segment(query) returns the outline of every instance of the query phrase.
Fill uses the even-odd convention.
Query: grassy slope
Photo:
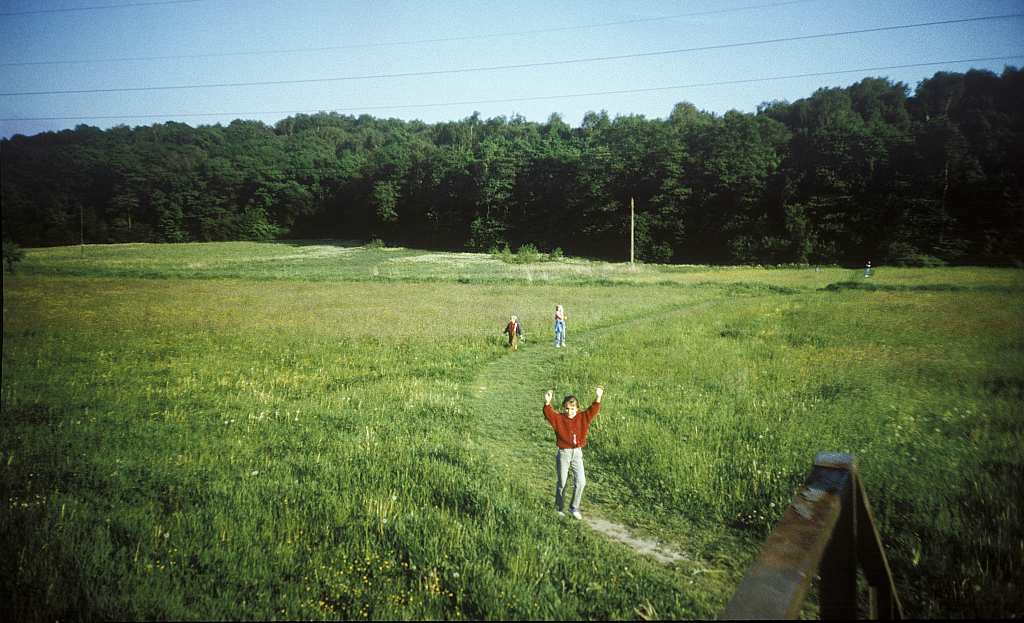
[[[21,276],[5,279],[2,485],[3,587],[22,616],[165,617],[629,618],[651,610],[668,617],[714,617],[818,448],[857,452],[911,614],[1005,616],[1022,608],[1012,584],[1020,575],[1021,271],[970,269],[876,271],[880,291],[822,291],[823,286],[857,276],[849,271],[626,267],[589,262],[512,266],[488,258],[325,245],[98,246],[30,252]],[[668,570],[550,514],[550,434],[536,412],[545,386],[586,395],[599,382],[610,390],[588,452],[588,508],[644,529],[695,555],[692,561]],[[548,313],[555,302],[566,303],[571,315],[568,351],[547,348]],[[530,340],[519,354],[507,355],[494,336],[513,311],[523,319]]]
[[[469,388],[468,406],[480,412],[493,412],[501,418],[497,423],[489,419],[480,419],[473,440],[507,479],[522,483],[530,492],[530,505],[553,519],[553,435],[540,414],[544,389],[554,389],[559,399],[568,392],[578,395],[585,408],[593,398],[593,388],[598,384],[616,388],[605,397],[603,412],[596,422],[621,421],[630,416],[615,404],[622,401],[616,376],[617,366],[589,368],[585,380],[566,372],[577,359],[600,350],[602,340],[618,333],[649,328],[652,323],[663,323],[672,318],[689,317],[708,306],[696,301],[693,293],[687,293],[671,305],[581,332],[570,330],[566,349],[554,349],[547,331],[514,352],[485,366]],[[682,611],[683,616],[713,617],[726,602],[754,551],[749,540],[727,532],[722,526],[703,525],[697,530],[691,520],[648,504],[639,492],[649,487],[626,482],[622,473],[590,458],[601,455],[600,445],[608,439],[597,433],[587,453],[588,484],[584,498],[585,512],[623,521],[668,543],[688,557],[671,570],[676,589],[697,601],[697,610]],[[666,597],[657,596],[650,602],[657,612],[672,615],[662,602]]]

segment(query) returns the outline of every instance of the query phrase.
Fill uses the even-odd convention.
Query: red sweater
[[[571,419],[565,414],[558,412],[548,404],[544,405],[543,414],[554,430],[556,437],[556,444],[559,449],[581,448],[586,446],[590,424],[600,411],[600,402],[595,401],[589,408],[583,411],[578,411],[576,417]]]

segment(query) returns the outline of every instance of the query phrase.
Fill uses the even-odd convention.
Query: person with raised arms
[[[551,405],[553,390],[545,391],[543,412],[544,416],[554,430],[557,448],[556,459],[556,479],[555,506],[559,516],[564,516],[564,495],[570,467],[573,471],[575,481],[572,499],[568,510],[574,518],[581,519],[580,506],[584,487],[586,483],[583,458],[583,449],[586,445],[590,425],[600,410],[603,388],[598,386],[595,391],[597,399],[584,411],[578,411],[578,401],[574,395],[568,395],[563,399],[561,412],[555,410]]]

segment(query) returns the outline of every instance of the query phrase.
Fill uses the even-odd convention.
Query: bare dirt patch
[[[670,564],[690,559],[688,555],[673,550],[658,541],[639,537],[632,534],[625,526],[597,517],[586,516],[583,521],[592,529],[606,536],[611,539],[624,544],[639,553],[650,556],[664,564]]]

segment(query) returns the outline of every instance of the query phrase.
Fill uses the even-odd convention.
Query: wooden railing
[[[786,510],[781,521],[763,545],[757,559],[744,577],[720,618],[725,619],[789,619],[798,617],[814,577],[819,575],[818,592],[820,619],[858,619],[857,567],[862,568],[868,587],[868,619],[903,619],[903,614],[871,508],[861,484],[853,455],[821,452],[816,456],[811,473]]]

